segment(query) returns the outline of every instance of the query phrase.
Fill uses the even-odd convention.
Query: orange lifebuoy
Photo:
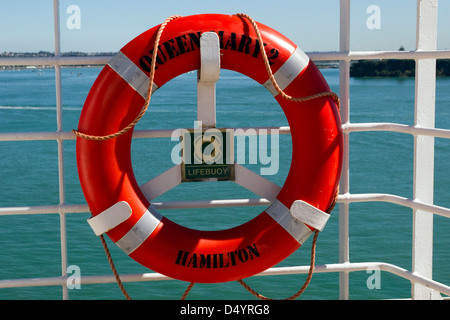
[[[327,211],[334,200],[341,171],[342,157],[342,133],[338,109],[332,98],[324,97],[300,103],[284,100],[273,91],[264,64],[255,32],[246,20],[236,16],[206,14],[178,18],[167,25],[161,37],[156,63],[154,87],[160,87],[175,77],[200,67],[199,49],[201,33],[213,31],[219,35],[221,55],[221,68],[237,71],[266,86],[274,95],[287,117],[292,137],[292,164],[285,182],[274,202],[258,216],[239,226],[230,229],[217,231],[203,231],[186,228],[164,217],[152,207],[139,188],[132,169],[130,150],[133,130],[113,139],[98,142],[77,137],[77,161],[81,187],[94,218],[110,208],[129,211],[118,225],[113,223],[107,235],[133,259],[152,270],[180,280],[206,283],[231,281],[254,275],[280,262],[299,248],[314,229],[293,219],[288,210],[296,200],[301,200],[322,211]],[[88,134],[100,136],[115,133],[135,119],[145,102],[151,58],[154,52],[153,44],[158,25],[140,35],[127,44],[103,69],[89,92],[80,117],[78,131]],[[258,23],[271,69],[283,90],[289,95],[300,97],[331,91],[315,64],[292,42],[266,25]]]

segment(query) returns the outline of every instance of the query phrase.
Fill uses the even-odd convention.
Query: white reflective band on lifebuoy
[[[128,203],[124,201],[120,201],[104,211],[94,217],[90,217],[87,221],[97,236],[101,235],[107,232],[126,220],[130,217],[132,213],[132,209]]]
[[[123,250],[126,254],[130,254],[142,244],[150,235],[156,228],[160,222],[163,216],[151,205],[150,206],[136,224],[120,239],[116,243],[117,246]]]
[[[281,226],[295,239],[301,244],[312,234],[312,230],[309,228],[302,222],[292,216],[290,210],[282,203],[278,199],[274,199],[276,200],[264,211],[268,214]]]
[[[138,67],[124,54],[120,51],[109,61],[108,65],[121,77],[136,91],[145,99],[146,99],[149,83],[149,77]],[[152,91],[152,95],[159,87],[153,82]]]
[[[284,90],[304,69],[308,64],[310,59],[301,49],[297,48],[284,64],[274,74],[275,79],[281,90]],[[278,94],[270,79],[269,79],[262,85],[273,94],[271,95],[277,96]]]
[[[293,217],[302,222],[320,231],[322,231],[328,220],[330,216],[328,213],[324,212],[309,204],[305,202],[300,200],[296,200],[292,205],[290,210]]]

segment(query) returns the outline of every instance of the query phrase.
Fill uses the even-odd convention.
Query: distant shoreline
[[[6,52],[0,53],[0,60],[3,58],[44,58],[53,57],[56,55],[52,52],[44,51],[37,52]],[[71,52],[67,52],[61,53],[61,57],[93,57],[110,56],[114,56],[117,52],[98,52],[90,53],[69,51]],[[37,64],[35,65],[30,65],[0,66],[0,70],[23,69],[34,69],[36,68],[41,69],[54,68],[50,65],[43,65]],[[104,65],[102,64],[87,64],[85,65],[66,65],[61,67],[72,68],[78,68],[101,67]]]
[[[0,53],[0,58],[10,58],[15,57],[24,58],[32,58],[30,57],[39,58],[53,57],[56,55],[52,52],[46,51],[41,51],[37,52],[6,52]],[[61,53],[61,57],[84,57],[113,56],[118,52],[94,52],[90,53],[69,51],[71,52],[67,52]],[[27,69],[38,68],[53,68],[53,66],[43,65],[24,65],[20,66],[0,66],[0,69],[22,69],[29,68]],[[316,65],[320,68],[339,68],[339,62],[335,61],[315,61]],[[104,64],[90,64],[88,65],[67,65],[63,67],[100,67]]]
[[[54,53],[46,52],[45,54],[33,53],[8,53],[10,55],[0,54],[0,59],[3,57],[9,58],[12,57],[54,57]],[[48,69],[54,67],[50,65],[38,65],[26,65],[4,66],[0,66],[0,70],[25,69]],[[336,61],[315,61],[316,66],[321,69],[325,69],[338,68],[340,63]],[[113,52],[106,53],[91,54],[83,53],[79,53],[75,55],[70,55],[70,53],[66,53],[61,55],[66,57],[73,56],[113,56],[117,53]],[[61,66],[67,68],[88,68],[92,67],[95,68],[104,66],[104,64],[83,64],[81,65],[67,65]]]
[[[395,77],[406,78],[415,76],[415,60],[387,59],[384,60],[360,60],[352,62],[350,68],[350,77],[361,78],[374,78]],[[23,57],[55,57],[54,52],[40,51],[38,52],[6,52],[0,53],[0,58]],[[441,77],[446,77],[450,76],[450,59],[436,59],[436,76]],[[117,52],[98,52],[90,53],[69,51],[61,54],[62,57],[110,56],[114,56]],[[0,66],[0,70],[23,69],[40,69],[53,68],[53,66],[43,65],[23,65],[19,66]],[[335,68],[339,67],[339,61],[315,61],[318,68],[322,69]],[[102,67],[104,64],[89,64],[85,65],[65,65],[64,68],[95,68]]]
[[[415,76],[415,60],[386,59],[387,60],[359,60],[352,63],[350,69],[350,77],[362,78],[369,77],[373,78],[380,77],[378,78],[393,77],[406,78]],[[450,59],[436,59],[436,76],[441,77],[446,77],[450,76]]]
[[[55,68],[51,65],[17,65],[15,66],[0,66],[0,71],[3,70],[20,70],[27,69],[31,70],[40,69],[50,69]],[[66,65],[60,67],[62,68],[101,68],[105,65],[103,64],[91,64],[87,65]]]
[[[6,52],[0,53],[0,58],[21,57],[53,57],[55,56],[54,52],[44,51],[40,51],[38,52]],[[114,55],[118,52],[94,52],[90,53],[73,51],[68,51],[70,52],[65,52],[61,53],[61,56],[65,57],[66,56],[74,57],[79,56],[107,56]]]

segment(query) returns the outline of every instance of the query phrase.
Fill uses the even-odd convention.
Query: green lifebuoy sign
[[[185,130],[182,136],[182,182],[193,181],[230,180],[234,180],[234,152],[233,129],[223,129],[212,128],[204,130]]]

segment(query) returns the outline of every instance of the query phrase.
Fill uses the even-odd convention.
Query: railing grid
[[[450,296],[450,287],[432,280],[430,258],[419,257],[432,246],[433,229],[432,220],[434,214],[450,218],[450,209],[434,205],[432,197],[433,190],[432,179],[433,172],[425,162],[434,154],[434,137],[450,139],[450,130],[434,128],[434,100],[435,80],[434,69],[430,69],[436,59],[450,58],[450,50],[437,50],[435,41],[437,28],[426,22],[436,18],[438,1],[417,0],[417,47],[415,51],[406,52],[392,51],[350,51],[350,0],[340,0],[340,45],[339,52],[322,52],[309,54],[313,60],[332,60],[340,62],[340,84],[341,114],[344,136],[344,154],[343,173],[340,184],[339,207],[339,264],[316,265],[315,272],[340,272],[340,299],[349,299],[349,273],[375,267],[411,281],[412,287],[412,298],[421,299],[433,298],[436,291]],[[395,123],[350,123],[350,64],[352,60],[369,59],[389,59],[415,59],[420,78],[416,76],[416,117],[414,126]],[[63,131],[62,116],[61,65],[106,64],[111,57],[62,57],[60,53],[60,33],[59,0],[53,0],[54,20],[55,56],[50,58],[0,58],[0,66],[41,65],[54,66],[56,83],[57,132],[24,132],[0,133],[0,141],[54,140],[58,143],[59,205],[23,207],[0,207],[0,215],[59,214],[60,218],[61,250],[61,276],[56,277],[21,279],[0,279],[0,288],[36,286],[63,286],[63,299],[69,299],[69,293],[66,282],[67,274],[66,213],[90,212],[86,204],[71,205],[65,203],[64,174],[64,141],[76,139],[72,133]],[[415,141],[414,162],[414,198],[410,199],[390,194],[351,194],[349,175],[349,133],[362,131],[383,131],[398,132],[412,135]],[[413,212],[415,228],[413,236],[413,270],[409,271],[391,264],[380,262],[350,263],[349,232],[349,203],[372,201],[388,202],[411,208]],[[179,201],[154,203],[155,207],[162,209],[167,208],[250,205],[267,205],[268,201],[264,199],[253,199],[242,201],[238,200],[208,201]],[[156,273],[122,275],[122,281],[149,281],[168,280],[168,278]],[[295,274],[308,272],[308,266],[271,268],[259,275]],[[169,137],[173,130],[135,130],[134,138],[151,137]],[[82,277],[82,284],[107,283],[116,281],[113,276],[98,275]],[[280,127],[280,133],[289,134],[289,127]],[[421,114],[429,114],[424,119]]]

